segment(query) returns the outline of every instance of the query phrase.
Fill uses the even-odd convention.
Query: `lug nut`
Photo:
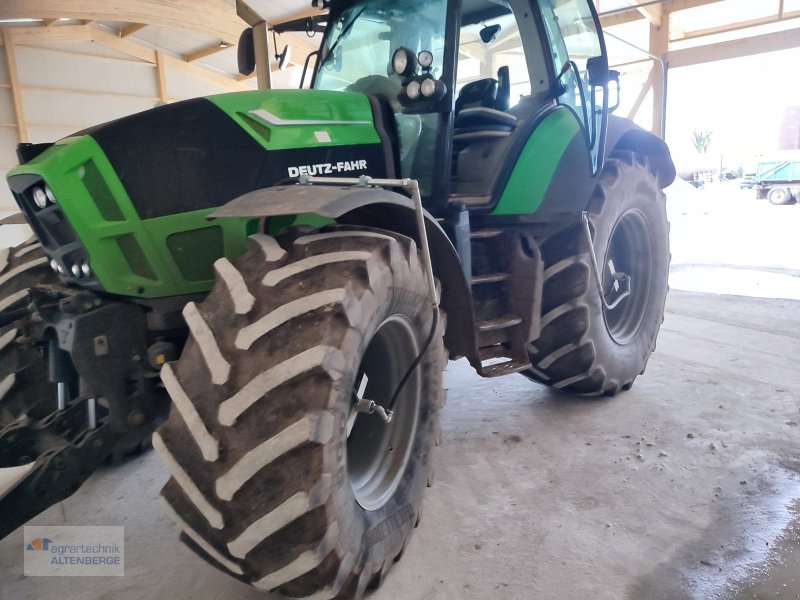
[[[140,409],[135,409],[129,413],[127,417],[127,422],[129,426],[133,427],[137,427],[141,425],[145,422],[145,415]]]

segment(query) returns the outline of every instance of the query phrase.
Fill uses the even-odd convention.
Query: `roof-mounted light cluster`
[[[443,98],[447,93],[447,87],[445,83],[435,78],[432,72],[433,68],[434,56],[430,51],[424,50],[415,56],[411,50],[401,47],[394,54],[392,58],[392,68],[395,74],[409,81],[404,82],[405,94],[409,100],[414,101],[421,99],[431,99],[435,100]],[[417,72],[420,67],[421,73]]]

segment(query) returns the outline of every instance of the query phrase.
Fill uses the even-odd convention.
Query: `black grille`
[[[37,175],[19,175],[8,178],[8,182],[17,203],[49,257],[55,260],[62,270],[58,273],[63,281],[94,289],[100,289],[98,281],[93,277],[74,277],[71,270],[73,264],[79,265],[88,260],[88,253],[58,205],[53,203],[42,209],[37,207],[33,199],[33,192],[36,187],[44,188],[44,181]]]

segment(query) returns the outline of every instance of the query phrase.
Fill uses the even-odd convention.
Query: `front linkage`
[[[170,342],[157,341],[148,348],[147,317],[144,307],[134,304],[107,301],[91,293],[57,286],[44,285],[31,288],[26,296],[0,314],[0,323],[17,325],[22,333],[12,342],[20,347],[35,348],[46,361],[49,379],[58,385],[58,409],[39,420],[25,413],[0,431],[0,469],[5,469],[0,485],[0,539],[37,514],[74,493],[104,460],[121,458],[146,444],[155,426],[168,410],[168,400],[160,384],[158,368],[175,350]],[[26,397],[26,405],[33,406],[46,399]]]

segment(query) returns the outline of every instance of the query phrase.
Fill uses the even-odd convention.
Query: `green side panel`
[[[232,260],[245,253],[248,235],[257,231],[257,219],[222,219],[211,223],[206,217],[215,209],[206,209],[145,220],[140,219],[112,166],[96,142],[89,135],[63,139],[29,163],[15,168],[7,175],[32,174],[41,176],[52,190],[62,211],[89,254],[92,271],[105,290],[113,294],[151,298],[206,292],[214,283],[212,264],[215,259],[225,256]]]
[[[372,110],[367,96],[358,93],[312,90],[270,90],[218,95],[206,98],[227,114],[266,148],[271,150],[305,148],[375,143],[381,142],[373,122]],[[264,118],[264,113],[274,116],[273,123]]]
[[[498,215],[515,215],[535,213],[541,206],[558,167],[568,147],[576,135],[583,135],[582,130],[575,116],[569,109],[560,107],[544,118],[534,131],[524,148],[515,166],[497,205],[491,214]]]

